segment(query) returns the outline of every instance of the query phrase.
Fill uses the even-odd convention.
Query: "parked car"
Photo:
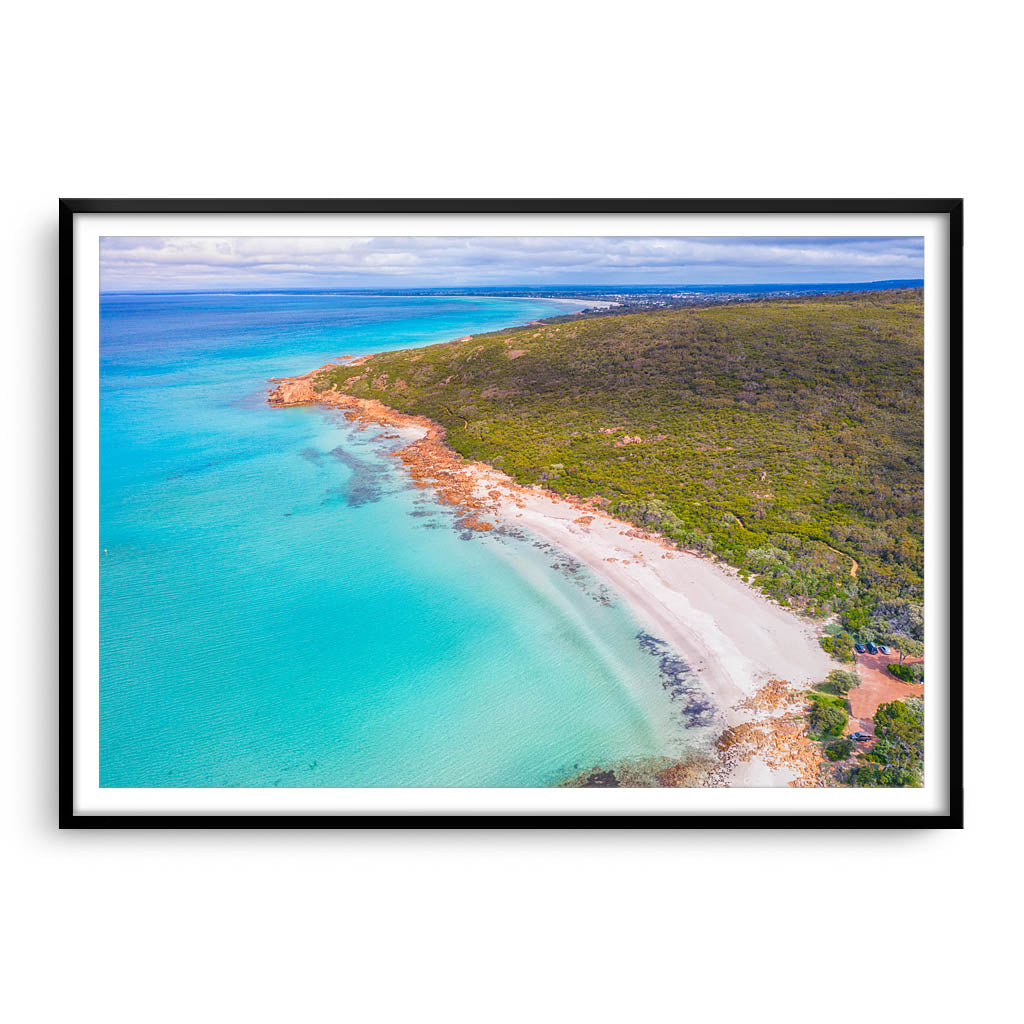
[[[873,655],[878,653],[878,649],[872,641],[867,644],[867,652]]]
[[[878,651],[884,655],[889,655],[890,651],[889,647],[883,644],[878,644]]]
[[[865,645],[859,642],[854,644],[855,649],[857,653],[865,653],[866,649]]]
[[[870,735],[866,733],[862,732],[857,732],[850,735],[852,739],[857,742],[862,742],[870,739]]]

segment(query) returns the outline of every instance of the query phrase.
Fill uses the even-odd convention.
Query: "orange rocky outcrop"
[[[317,399],[309,379],[300,378],[295,380],[283,381],[274,389],[270,393],[268,400],[269,404],[276,407],[292,406],[302,404],[309,404]]]
[[[391,453],[403,463],[415,486],[434,489],[441,503],[458,511],[457,526],[484,533],[495,527],[486,517],[498,518],[500,501],[506,498],[521,509],[527,496],[538,489],[519,485],[491,466],[469,462],[445,444],[446,430],[442,425],[424,417],[404,414],[375,399],[364,399],[342,393],[336,387],[318,392],[313,386],[317,377],[325,371],[336,369],[337,364],[332,362],[300,377],[276,379],[270,382],[278,385],[269,392],[268,404],[278,407],[317,403],[341,409],[350,421],[364,428],[369,425],[418,429],[424,436]],[[612,518],[600,509],[609,502],[598,494],[586,500],[545,491],[548,498],[556,503],[563,502],[581,514],[574,522],[587,527],[597,518]],[[625,528],[622,535],[650,540],[668,550],[677,549],[668,539],[614,520]],[[348,364],[355,365],[371,357],[363,357]],[[494,489],[499,483],[504,492]]]
[[[308,404],[318,401],[319,397],[313,388],[313,381],[321,372],[336,369],[335,362],[330,362],[317,369],[306,374],[294,377],[280,378],[271,378],[270,383],[278,385],[269,391],[268,402],[271,406],[280,407]]]
[[[495,525],[481,516],[497,512],[497,500],[488,502],[476,497],[476,468],[444,444],[445,430],[441,425],[423,417],[403,414],[374,399],[363,399],[343,394],[335,390],[315,391],[311,382],[328,366],[301,377],[277,380],[277,386],[269,394],[268,403],[277,407],[317,403],[341,409],[348,420],[365,429],[368,425],[420,429],[425,436],[391,453],[401,460],[416,487],[434,489],[440,502],[458,511],[456,525],[462,529],[483,532],[491,531]]]
[[[736,707],[753,713],[753,720],[739,723],[725,730],[716,742],[717,749],[725,764],[733,765],[758,757],[772,769],[788,769],[795,777],[788,785],[800,788],[821,786],[825,781],[826,764],[820,746],[809,738],[804,717],[808,701],[785,681],[771,680]]]

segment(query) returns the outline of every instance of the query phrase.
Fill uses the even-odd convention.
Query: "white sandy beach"
[[[477,465],[470,470],[477,480],[476,493],[485,501],[500,493],[496,508],[501,518],[557,546],[587,566],[625,599],[637,620],[653,634],[670,644],[700,674],[703,686],[721,708],[724,727],[751,721],[750,709],[736,707],[770,679],[781,679],[798,688],[822,680],[835,665],[821,648],[813,625],[767,599],[725,566],[686,551],[672,550],[609,516],[589,511],[540,490],[513,486],[504,475]],[[757,756],[735,765],[730,783],[735,786],[785,786],[794,779],[794,771],[782,765],[771,766]]]
[[[630,536],[619,521],[597,514],[589,525],[577,522],[584,515],[575,507],[542,494],[528,496],[520,509],[511,496],[502,502],[503,516],[558,546],[584,563],[622,594],[638,618],[681,653],[703,676],[704,685],[727,707],[750,695],[768,678],[780,678],[800,686],[823,678],[834,665],[817,642],[815,628],[792,613],[776,605],[721,565],[687,552],[669,551],[653,540]]]

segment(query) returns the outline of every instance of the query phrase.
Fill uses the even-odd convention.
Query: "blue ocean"
[[[265,402],[269,378],[303,373],[335,357],[441,342],[586,306],[507,297],[314,294],[108,294],[101,299],[100,784],[107,787],[548,786],[595,764],[660,754],[677,729],[658,658],[625,608],[583,569],[526,535],[464,535],[430,493],[412,487],[391,452],[400,442],[350,425],[338,413],[314,406],[272,410]]]

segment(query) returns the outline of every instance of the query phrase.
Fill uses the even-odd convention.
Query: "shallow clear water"
[[[358,431],[333,412],[318,408],[272,409],[265,404],[268,378],[304,372],[334,357],[435,342],[527,321],[570,308],[541,300],[307,295],[106,295],[101,302],[101,784],[105,786],[546,786],[592,764],[660,753],[678,732],[660,661],[638,637],[639,625],[586,572],[527,536],[463,535],[430,493],[412,488],[377,430]]]

